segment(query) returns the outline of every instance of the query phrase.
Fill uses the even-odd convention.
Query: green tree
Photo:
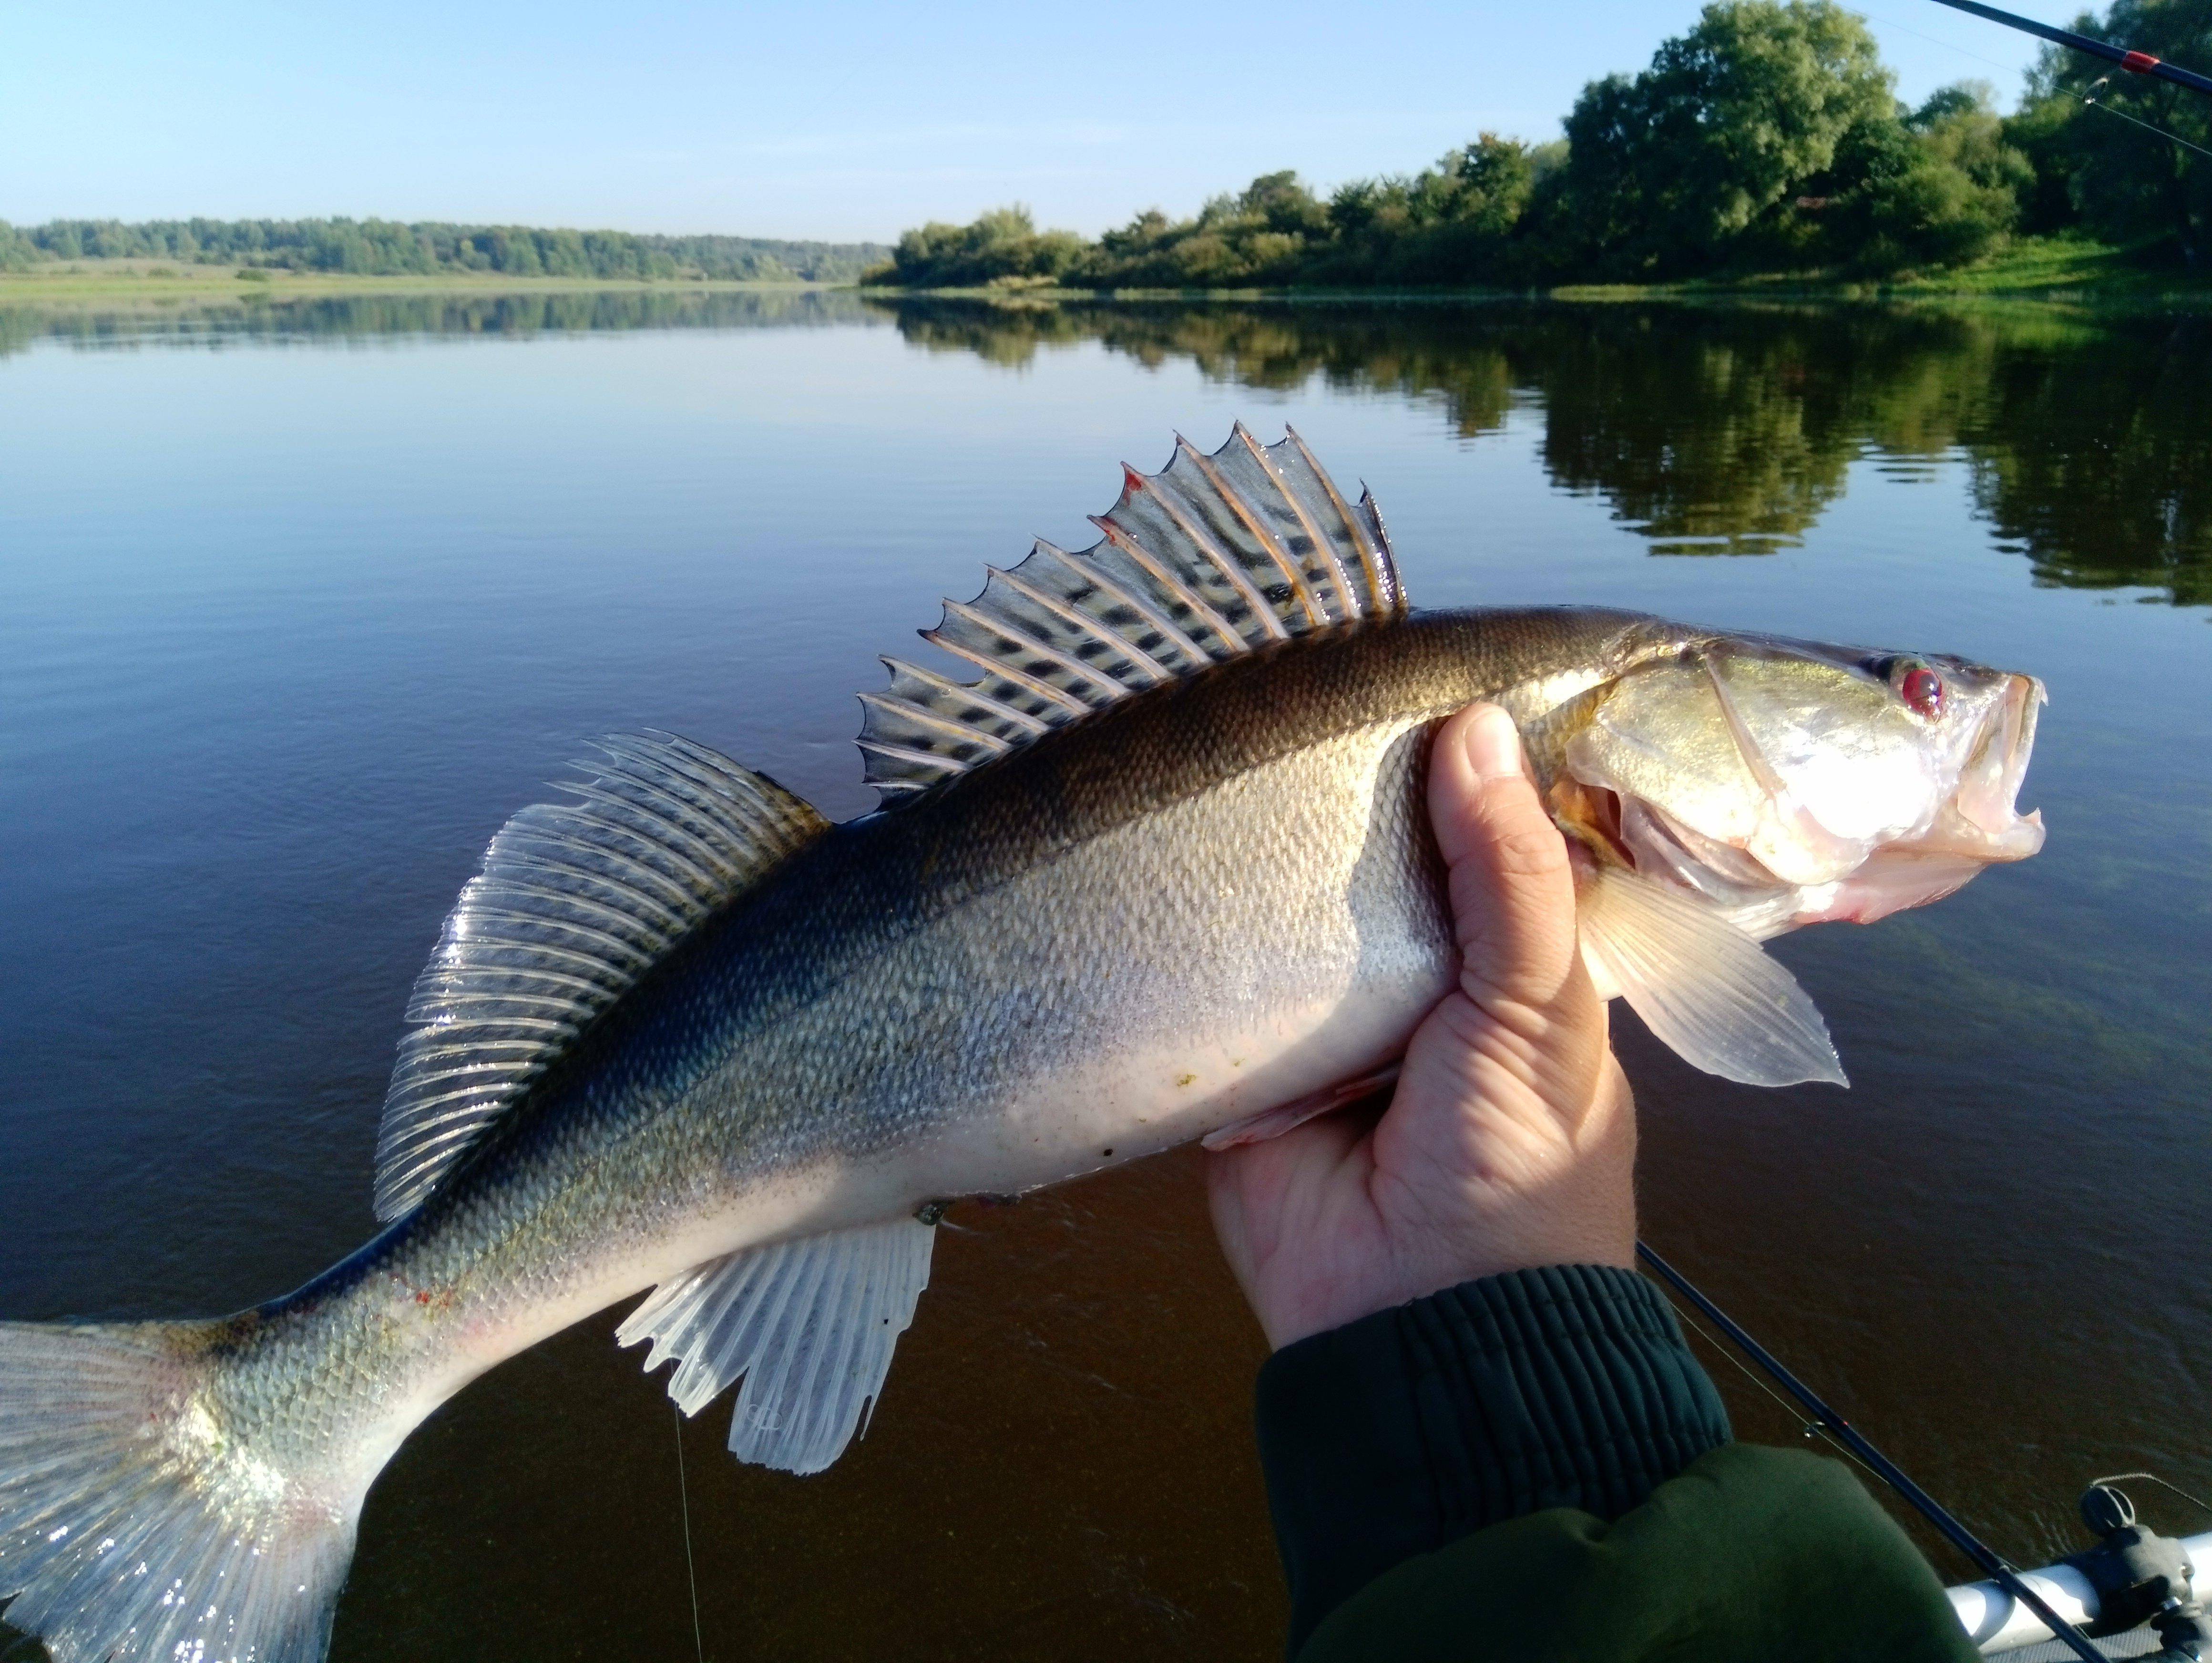
[[[2112,65],[2084,55],[2048,47],[2031,77],[2030,97],[2016,125],[2034,142],[2039,171],[2046,181],[2063,181],[2066,204],[2088,228],[2111,240],[2167,239],[2182,265],[2200,271],[2212,265],[2212,161],[2175,143],[2169,134],[2212,149],[2212,100],[2152,78],[2112,71]],[[2084,34],[2204,71],[2212,71],[2212,0],[2116,0],[2103,20],[2086,14],[2072,26]],[[2045,188],[2038,193],[2044,218],[2054,216]]]
[[[1538,180],[1543,156],[1535,148],[1486,131],[1474,143],[1446,154],[1436,165],[1412,177],[1355,181],[1337,190],[1328,208],[1337,249],[1322,271],[1323,280],[1379,282],[1397,285],[1481,286],[1511,283],[1521,272],[1514,239]]]
[[[1568,119],[1569,157],[1538,217],[1553,268],[1577,275],[1644,280],[1737,271],[1829,266],[1884,271],[1914,263],[1956,264],[1984,254],[2011,228],[2020,188],[2032,177],[1981,93],[1970,86],[1947,89],[1908,119],[1892,94],[1892,81],[1863,21],[1829,0],[1725,0],[1707,6],[1693,29],[1663,44],[1646,71],[1591,83]]]
[[[1834,170],[1838,190],[1822,225],[1818,248],[1829,263],[1882,272],[1909,265],[1954,265],[1970,263],[2001,244],[2017,220],[2022,193],[2033,186],[2033,170],[2024,154],[2008,143],[1986,83],[1967,82],[1941,89],[1903,122],[1868,122],[1852,130],[1839,146]]]
[[[1016,204],[988,211],[965,227],[934,222],[902,235],[888,265],[869,273],[863,280],[905,287],[930,288],[1048,283],[1063,278],[1085,251],[1085,241],[1074,232],[1052,230],[1038,232],[1028,207]]]
[[[1618,277],[1672,277],[1745,263],[1747,255],[1787,251],[1812,241],[1812,226],[1790,214],[1796,199],[1826,194],[1808,189],[1827,177],[1856,131],[1897,121],[1890,78],[1863,22],[1829,0],[1724,0],[1707,6],[1692,31],[1663,43],[1648,69],[1633,78],[1613,76],[1587,87],[1566,121],[1570,155],[1562,181],[1579,234],[1581,263]]]

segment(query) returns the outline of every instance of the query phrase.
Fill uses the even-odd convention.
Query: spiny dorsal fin
[[[793,794],[707,748],[670,734],[611,736],[595,744],[602,757],[575,764],[585,777],[561,785],[576,801],[535,805],[515,814],[490,842],[480,874],[466,884],[416,984],[380,1129],[374,1205],[379,1219],[392,1220],[421,1203],[526,1086],[599,1014],[706,917],[827,827],[821,815]]]
[[[925,789],[1134,692],[1318,627],[1401,611],[1405,604],[1385,529],[1370,495],[1349,505],[1292,429],[1275,446],[1262,447],[1240,422],[1222,449],[1205,457],[1180,438],[1168,467],[1149,477],[1125,466],[1123,496],[1109,514],[1092,521],[1105,535],[1089,549],[1072,553],[1042,540],[1011,572],[990,567],[983,592],[971,603],[945,602],[943,621],[923,637],[978,667],[981,679],[963,685],[890,658],[891,686],[865,695],[861,746],[869,780],[889,797]]]

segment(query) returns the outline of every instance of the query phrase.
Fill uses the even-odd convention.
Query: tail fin
[[[351,1550],[361,1495],[331,1499],[285,1472],[279,1451],[257,1447],[240,1407],[219,1388],[226,1358],[236,1355],[240,1323],[230,1321],[54,1326],[0,1322],[0,1597],[14,1594],[0,1621],[44,1640],[56,1663],[190,1659],[198,1663],[320,1663]]]

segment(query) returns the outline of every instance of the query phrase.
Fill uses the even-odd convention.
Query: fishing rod
[[[2109,61],[2132,73],[2146,75],[2212,97],[2212,78],[2165,62],[2148,53],[2130,50],[2014,14],[1976,0],[1936,0],[1939,3],[2027,33],[2071,50],[2084,52]]]
[[[2106,1657],[2079,1629],[2059,1614],[2009,1564],[1976,1536],[1707,1297],[1703,1292],[1640,1239],[1636,1245],[1638,1257],[1699,1311],[1800,1404],[1825,1430],[1893,1488],[1956,1547],[2047,1626],[2054,1636],[2087,1663],[2106,1663]]]

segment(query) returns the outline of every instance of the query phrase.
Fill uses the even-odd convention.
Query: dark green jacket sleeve
[[[1293,1598],[1291,1653],[1302,1663],[1367,1659],[1668,1660],[1668,1663],[1876,1659],[1901,1663],[1974,1659],[1931,1570],[1845,1468],[1809,1454],[1731,1445],[1724,1410],[1657,1290],[1630,1271],[1571,1265],[1485,1278],[1297,1343],[1271,1357],[1260,1379],[1258,1420],[1271,1508]]]

